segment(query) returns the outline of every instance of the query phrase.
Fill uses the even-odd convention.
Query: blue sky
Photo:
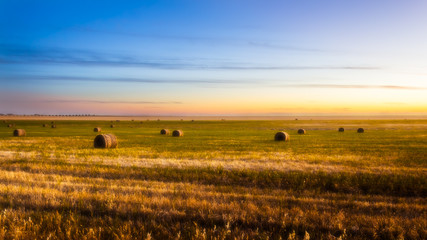
[[[363,114],[427,114],[427,33],[425,29],[427,1],[328,1],[0,1],[0,113],[83,114],[167,115],[216,115]]]

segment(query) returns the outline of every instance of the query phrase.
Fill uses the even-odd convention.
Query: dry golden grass
[[[108,130],[117,136],[120,142],[119,149],[93,149],[93,140],[96,133],[87,130],[89,126],[110,126],[110,122],[57,122],[61,127],[57,129],[43,128],[39,121],[16,122],[27,129],[27,137],[18,139],[11,136],[11,130],[5,126],[0,129],[0,239],[225,239],[427,239],[427,166],[426,161],[427,125],[425,121],[415,121],[408,124],[403,121],[368,121],[363,124],[369,131],[357,135],[356,130],[361,122],[355,121],[312,123],[301,121],[296,123],[271,121],[247,122],[222,121],[218,122],[168,122],[162,121],[140,122],[118,122],[119,127]],[[162,125],[172,129],[184,129],[186,136],[179,139],[161,136],[158,132]],[[290,142],[277,142],[273,140],[274,132],[288,130],[294,133]],[[302,125],[310,132],[306,135],[298,135],[296,130]],[[336,126],[343,126],[350,131],[339,133]]]

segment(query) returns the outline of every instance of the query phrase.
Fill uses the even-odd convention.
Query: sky
[[[249,0],[181,1],[80,1],[42,1],[0,0],[0,113],[29,114],[80,114],[165,116],[220,115],[277,116],[300,115],[427,115],[427,1],[368,0],[276,1]]]

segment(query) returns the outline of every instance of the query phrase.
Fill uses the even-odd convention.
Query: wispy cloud
[[[254,67],[248,66],[249,67],[241,66],[221,66],[217,67],[220,69],[241,70],[377,70],[381,69],[380,67],[358,66],[252,66]]]
[[[221,40],[226,41],[231,41],[234,39],[227,39],[227,40],[214,37],[193,36],[187,35],[177,35],[167,34],[141,33],[133,32],[105,30],[97,29],[86,27],[74,27],[67,30],[78,32],[83,32],[99,34],[118,35],[130,37],[140,38],[159,39],[166,39],[179,40],[188,41],[195,42],[193,41],[206,42],[217,42]]]
[[[128,104],[151,105],[167,105],[184,104],[180,101],[161,101],[139,100],[113,100],[88,98],[84,99],[76,97],[66,97],[47,95],[43,94],[39,94],[17,91],[4,91],[0,90],[0,103],[5,104],[11,104],[9,103],[18,104],[49,104],[76,103],[80,104],[82,103],[105,104]]]
[[[155,101],[117,101],[97,100],[86,100],[82,99],[70,100],[64,100],[58,99],[60,100],[42,100],[39,102],[52,103],[89,103],[108,104],[182,104],[182,102],[174,101],[167,101],[163,102]]]
[[[267,42],[249,41],[248,44],[252,46],[267,48],[275,49],[279,49],[292,51],[311,52],[322,52],[323,50],[315,48],[308,48],[293,46],[288,46],[284,45],[274,44]]]
[[[411,86],[406,86],[386,85],[351,85],[331,84],[290,84],[286,85],[280,85],[280,87],[284,87],[305,88],[338,88],[359,89],[386,89],[405,90],[423,90],[427,89],[427,88],[423,87]]]
[[[70,49],[48,48],[27,48],[19,46],[0,45],[0,64],[66,64],[71,65],[94,66],[135,67],[159,69],[178,69],[221,70],[376,70],[381,68],[376,66],[365,66],[361,65],[347,66],[330,66],[326,65],[322,66],[309,66],[299,65],[291,66],[275,65],[252,62],[234,62],[227,60],[205,59],[199,59],[195,58],[191,59],[167,58],[152,58],[145,56],[136,56],[120,54],[102,53],[93,51]]]
[[[8,46],[0,45],[0,63],[5,64],[69,64],[73,65],[98,66],[144,67],[149,68],[174,69],[183,68],[188,65],[181,60],[177,59],[163,59],[159,60],[149,59],[141,59],[135,56],[117,54],[103,53],[85,50],[73,49],[45,48],[28,48],[17,46]]]
[[[261,79],[163,79],[159,78],[155,79],[137,78],[123,78],[125,77],[112,78],[79,76],[41,75],[13,75],[9,76],[2,76],[2,80],[6,81],[21,82],[44,81],[53,81],[55,82],[60,81],[71,82],[75,81],[88,82],[98,82],[138,83],[161,84],[184,84],[205,86],[211,88],[236,87],[240,87],[244,86],[249,87],[257,87],[259,86],[277,88],[277,87],[284,88],[313,88],[359,89],[378,89],[401,90],[426,90],[426,87],[412,86],[384,85],[356,85],[334,84],[287,84],[275,85],[268,81]]]
[[[156,79],[134,78],[107,78],[97,77],[75,76],[65,76],[35,75],[15,75],[11,76],[5,76],[1,77],[5,80],[14,81],[26,81],[24,82],[33,81],[71,81],[94,82],[116,82],[139,83],[145,83],[168,84],[234,84],[239,81],[233,81],[210,79],[200,79],[196,80],[186,79]],[[241,83],[250,83],[250,81],[245,81]]]
[[[122,36],[139,38],[148,39],[157,39],[179,41],[185,41],[193,43],[203,43],[211,45],[213,44],[217,45],[220,44],[238,46],[246,45],[253,47],[275,49],[290,51],[313,52],[321,52],[321,49],[311,48],[296,46],[287,45],[273,44],[267,41],[251,40],[240,38],[231,38],[229,37],[225,38],[209,36],[172,35],[170,34],[158,34],[150,33],[152,34],[120,31],[103,30],[85,27],[75,27],[68,30],[74,31],[100,34],[117,35]]]

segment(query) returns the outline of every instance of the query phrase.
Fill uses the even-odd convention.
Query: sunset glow
[[[425,28],[427,3],[423,1],[329,1],[322,1],[189,1],[115,1],[1,1],[0,9],[0,113],[29,114],[76,114],[169,116],[202,115],[252,115],[275,116],[298,115],[364,115],[378,114],[427,115],[427,32]]]

